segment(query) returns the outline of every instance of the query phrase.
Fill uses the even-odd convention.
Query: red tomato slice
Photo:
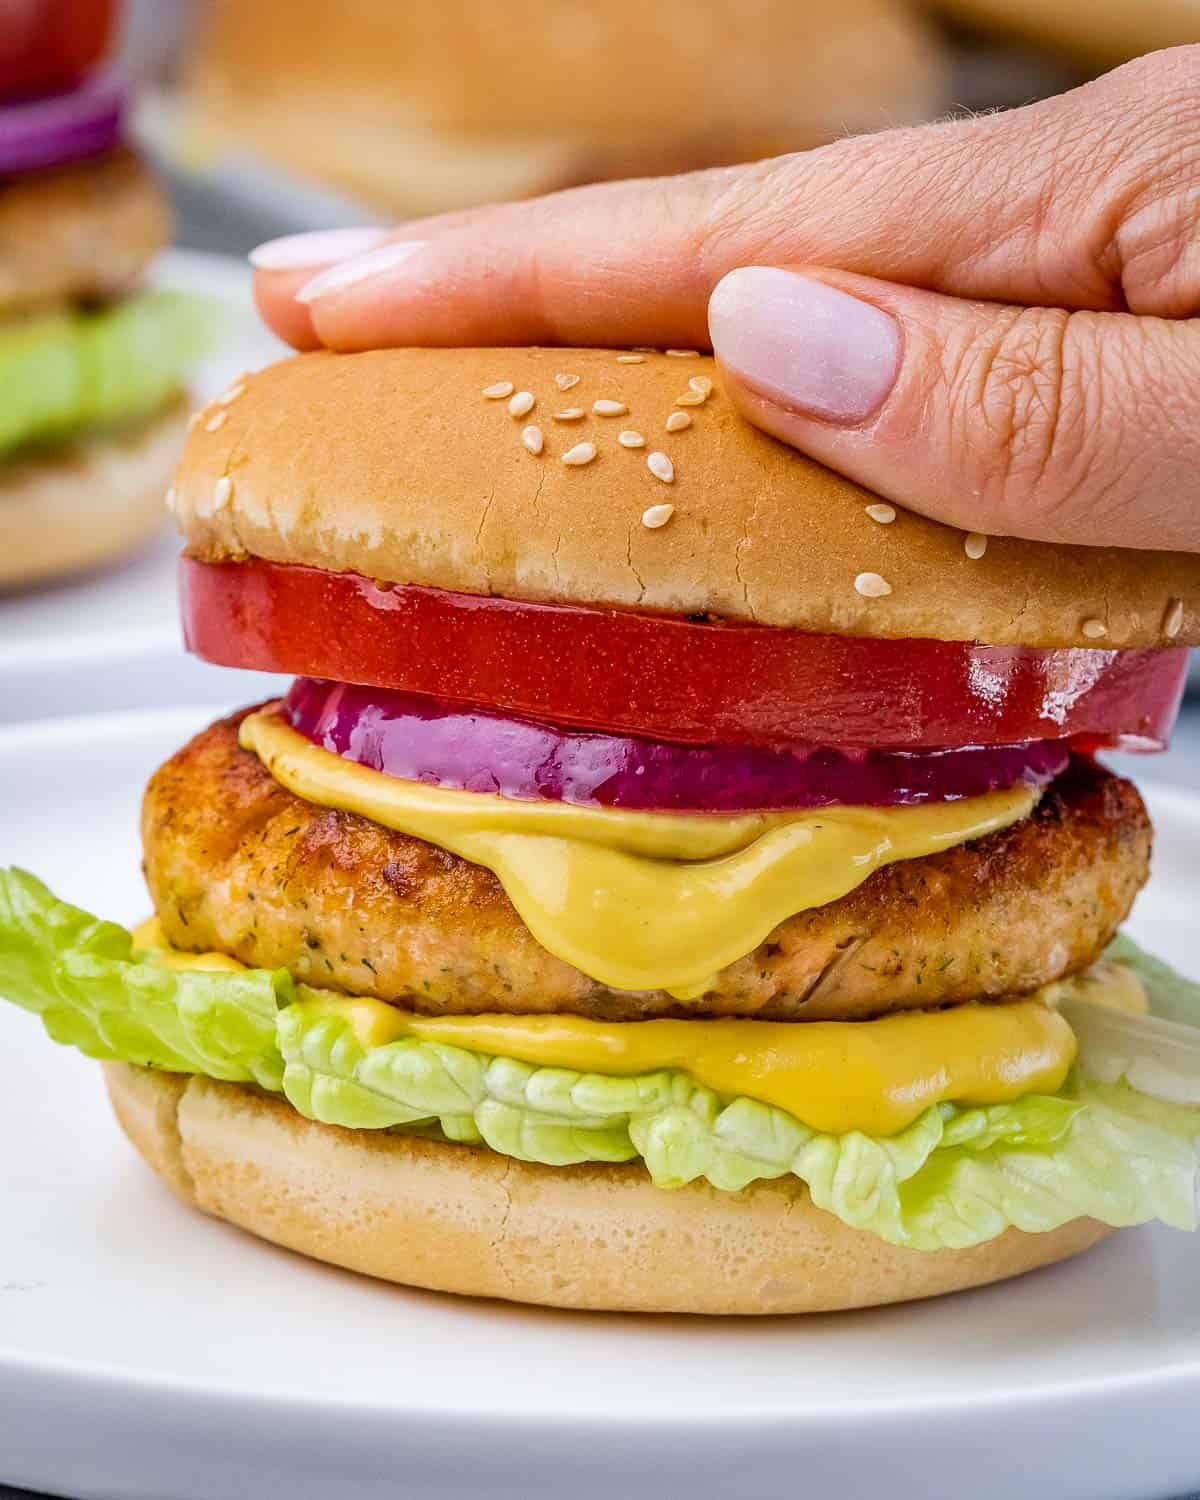
[[[0,95],[27,97],[72,87],[103,56],[109,40],[116,7],[115,0],[8,0],[0,6]]]
[[[180,584],[187,647],[210,662],[432,695],[556,723],[687,743],[932,748],[1071,738],[1090,748],[1121,743],[1147,749],[1164,747],[1183,693],[1187,650],[1034,649],[921,639],[889,640],[816,634],[769,627],[704,622],[597,607],[528,603],[404,585],[380,585],[358,575],[262,561],[207,563],[183,557]]]

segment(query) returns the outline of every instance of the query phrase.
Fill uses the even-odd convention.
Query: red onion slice
[[[728,812],[815,807],[837,804],[900,805],[971,797],[1021,784],[1046,785],[1066,767],[1070,749],[1060,741],[1035,741],[1027,744],[913,752],[816,747],[782,750],[740,746],[694,747],[605,734],[574,732],[418,695],[298,678],[284,700],[283,715],[297,731],[320,746],[357,763],[403,779],[521,799],[539,799],[639,810]]]
[[[104,153],[120,143],[126,99],[125,88],[113,74],[101,73],[72,91],[16,104],[0,106],[0,174],[14,174],[55,167]]]

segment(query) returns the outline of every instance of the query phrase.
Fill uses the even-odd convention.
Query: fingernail
[[[777,268],[747,267],[728,273],[713,291],[709,306],[710,334],[716,355],[757,393],[788,409],[834,422],[860,422],[879,409],[895,382],[901,356],[901,332],[894,318],[873,305],[810,277]]]
[[[393,242],[333,265],[303,285],[295,294],[296,301],[307,304],[333,292],[339,291],[394,269],[423,247],[424,242]]]
[[[267,241],[253,249],[248,258],[255,270],[280,271],[314,268],[361,254],[381,244],[387,237],[386,229],[369,227],[355,227],[292,235]]]

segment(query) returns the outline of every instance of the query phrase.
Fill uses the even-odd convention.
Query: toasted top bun
[[[138,157],[125,147],[102,156],[0,182],[0,316],[37,309],[51,303],[110,298],[127,288],[170,237],[170,219],[165,193]]]
[[[402,349],[346,355],[304,354],[244,379],[193,428],[179,472],[173,506],[192,555],[212,560],[250,556],[465,592],[534,601],[614,605],[869,637],[919,637],[1056,647],[1158,646],[1200,641],[1200,556],[991,540],[983,557],[967,556],[964,532],[906,512],[881,525],[866,510],[876,497],[751,426],[732,408],[712,359],[647,352],[637,364],[616,351],[564,349]],[[675,413],[692,418],[684,430],[665,430]],[[622,433],[641,434],[645,446],[622,447]]]

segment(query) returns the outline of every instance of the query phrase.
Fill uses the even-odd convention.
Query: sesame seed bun
[[[183,442],[186,426],[186,405],[181,399],[151,421],[131,429],[40,450],[37,455],[0,465],[0,590],[84,571],[118,559],[138,548],[164,527],[163,499]]]
[[[1200,642],[1200,556],[978,538],[893,507],[746,423],[732,408],[711,358],[594,350],[526,349],[409,349],[298,356],[247,378],[188,440],[177,482],[176,514],[192,555],[214,560],[250,556],[465,592],[536,601],[606,604],[844,634],[891,638],[918,637],[1051,647],[1149,647]],[[693,419],[684,430],[667,431],[667,419],[680,410]],[[596,414],[597,400],[628,409],[613,415]]]
[[[169,241],[170,221],[165,192],[135,153],[125,147],[100,157],[9,179],[0,186],[0,316],[60,303],[112,298],[133,284],[150,259]]]
[[[758,1183],[736,1194],[696,1184],[672,1192],[655,1187],[639,1165],[552,1168],[520,1162],[480,1148],[385,1132],[355,1131],[312,1123],[281,1101],[248,1087],[113,1064],[104,1065],[110,1097],[121,1127],[146,1161],[182,1200],[279,1245],[384,1280],[458,1294],[594,1310],[723,1314],[774,1314],[841,1310],[917,1299],[990,1283],[1059,1261],[1092,1246],[1112,1231],[1084,1218],[1042,1235],[1011,1230],[972,1249],[921,1252],[895,1247],[816,1208],[797,1179]]]

